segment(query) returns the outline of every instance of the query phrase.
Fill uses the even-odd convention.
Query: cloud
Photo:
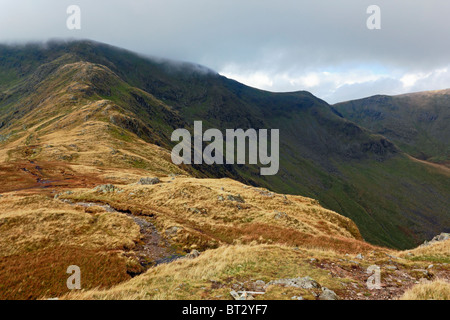
[[[46,40],[50,38],[87,38],[126,48],[143,54],[199,63],[244,83],[265,89],[279,91],[308,90],[329,102],[360,97],[366,94],[387,93],[402,93],[406,90],[431,89],[450,87],[449,71],[450,43],[448,39],[450,27],[450,2],[439,0],[377,0],[376,4],[381,8],[381,30],[368,30],[366,26],[367,15],[366,10],[372,1],[365,0],[342,0],[338,1],[320,0],[248,0],[244,1],[234,0],[155,0],[149,1],[135,0],[121,1],[117,0],[75,1],[81,9],[81,30],[68,30],[66,26],[67,7],[75,2],[69,0],[21,0],[3,0],[0,4],[0,41],[15,41]]]

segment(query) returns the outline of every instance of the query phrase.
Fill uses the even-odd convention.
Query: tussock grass
[[[324,286],[338,290],[342,288],[342,282],[346,279],[336,279],[329,276],[327,271],[314,268],[304,261],[313,252],[306,250],[296,250],[288,247],[276,245],[233,245],[205,251],[197,258],[193,260],[180,260],[167,264],[158,266],[131,280],[107,290],[93,290],[82,292],[73,292],[63,297],[67,299],[232,299],[229,293],[232,284],[239,282],[262,280],[267,282],[276,279],[299,277],[309,275]],[[305,293],[303,289],[283,288],[270,288],[264,299],[286,299],[284,293],[301,295]],[[219,287],[214,287],[212,283],[220,283]]]
[[[431,282],[424,283],[418,284],[413,287],[405,292],[401,298],[401,300],[450,300],[450,283],[447,281],[442,279],[438,279]]]
[[[93,201],[106,202],[117,209],[139,214],[155,216],[156,223],[166,235],[174,227],[179,227],[178,231],[170,236],[170,240],[189,250],[195,248],[201,249],[214,248],[224,244],[247,243],[283,244],[293,246],[300,246],[328,248],[348,252],[364,252],[375,248],[362,240],[357,227],[351,220],[332,211],[322,208],[315,200],[299,196],[287,196],[270,192],[264,189],[250,187],[230,179],[198,179],[186,177],[163,178],[162,183],[148,186],[132,185],[117,186],[124,191],[106,194],[92,190],[79,191],[62,197],[78,201]],[[234,197],[240,197],[241,201],[236,201]]]
[[[427,246],[420,247],[410,250],[404,251],[399,255],[404,258],[415,261],[428,261],[440,263],[450,263],[450,240],[445,240],[447,241],[438,242]]]
[[[81,268],[83,288],[109,287],[129,279],[128,271],[135,267],[134,259],[123,256],[124,250],[131,250],[140,237],[139,228],[129,217],[100,210],[91,210],[80,207],[75,207],[41,196],[19,196],[9,195],[0,198],[0,287],[0,299],[32,299],[62,295],[67,292],[66,281],[69,276],[66,272],[68,266],[77,265]]]
[[[20,254],[46,248],[63,246],[78,247],[89,249],[102,249],[106,250],[119,249],[129,249],[134,247],[134,242],[139,239],[139,227],[127,216],[110,213],[103,211],[96,213],[89,213],[82,207],[74,207],[58,201],[54,201],[42,196],[32,196],[28,197],[8,197],[0,202],[2,209],[0,216],[0,256],[7,256]]]

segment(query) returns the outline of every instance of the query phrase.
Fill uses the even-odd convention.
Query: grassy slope
[[[164,146],[171,127],[178,124],[162,120],[169,114],[171,119],[178,119],[176,113],[165,103],[151,95],[128,85],[103,66],[71,61],[60,68],[52,68],[47,75],[35,83],[27,81],[11,86],[12,92],[27,92],[20,101],[7,100],[9,111],[1,114],[11,120],[1,134],[15,133],[0,148],[0,174],[2,181],[9,181],[0,185],[0,222],[2,286],[0,291],[3,298],[39,298],[66,294],[66,267],[72,264],[79,265],[83,271],[83,288],[88,291],[68,298],[194,298],[228,299],[230,287],[241,282],[249,290],[254,279],[271,280],[309,275],[321,284],[334,290],[342,297],[357,298],[356,291],[368,296],[374,294],[364,289],[363,281],[355,276],[365,277],[365,268],[372,263],[389,263],[387,253],[394,254],[391,250],[376,247],[362,241],[358,230],[351,220],[318,205],[317,201],[299,196],[284,196],[264,189],[250,187],[229,179],[194,179],[172,164],[167,150],[144,141],[156,138]],[[130,281],[130,274],[142,271],[132,250],[140,243],[137,225],[128,216],[108,212],[102,207],[73,206],[52,198],[55,193],[70,190],[59,198],[107,203],[119,210],[151,218],[161,235],[185,253],[195,248],[205,252],[196,260],[185,260],[157,267]],[[314,299],[317,292],[272,286],[266,292],[264,299],[289,299],[294,295],[301,295],[306,299]],[[331,176],[311,160],[303,159],[298,174],[304,176],[307,170],[312,172],[306,177],[313,179],[319,177],[326,187]],[[322,264],[309,262],[312,256],[327,266],[332,262],[349,271],[337,277],[330,274]],[[108,182],[113,183],[124,191],[104,194],[93,190],[93,186]],[[163,183],[153,186],[133,185],[141,176],[161,176]],[[410,273],[413,267],[428,265],[429,259],[410,260],[401,258],[400,264]],[[317,179],[305,185],[290,180],[292,191],[307,190],[317,185]],[[371,258],[357,266],[351,260],[359,252]],[[346,199],[333,188],[328,199]],[[229,200],[227,195],[239,195],[244,203]],[[24,103],[29,109],[19,117],[14,112],[22,110]],[[283,177],[276,188],[287,188]],[[172,173],[185,175],[174,178],[166,177]],[[337,177],[331,184],[344,184]],[[175,225],[181,228],[175,233],[171,232]],[[251,170],[241,170],[244,176]],[[140,93],[137,100],[133,93]]]
[[[448,226],[448,179],[436,170],[429,169],[426,165],[418,164],[400,154],[396,148],[382,137],[374,135],[337,116],[326,103],[305,92],[285,94],[274,94],[250,88],[203,69],[194,72],[191,65],[148,60],[128,52],[106,46],[85,42],[58,45],[50,53],[43,49],[35,49],[38,62],[46,61],[50,66],[41,71],[27,74],[30,78],[21,86],[6,82],[12,95],[2,100],[0,107],[0,122],[17,124],[0,130],[0,134],[5,136],[12,132],[17,132],[16,137],[24,134],[23,125],[35,121],[37,113],[30,113],[29,119],[21,119],[24,112],[28,111],[46,96],[45,92],[25,104],[14,100],[28,88],[30,80],[40,79],[55,69],[51,66],[60,62],[53,62],[55,52],[71,52],[61,58],[71,62],[81,60],[103,64],[95,66],[101,70],[90,75],[88,84],[94,88],[88,92],[88,100],[105,99],[112,101],[107,118],[98,116],[100,120],[114,123],[111,133],[128,140],[130,131],[147,141],[167,147],[170,143],[168,136],[172,128],[189,125],[196,119],[203,119],[206,125],[221,128],[281,128],[281,168],[278,175],[271,177],[260,177],[256,167],[247,166],[241,167],[202,167],[190,171],[199,176],[220,177],[230,177],[255,185],[260,185],[280,192],[305,195],[319,199],[324,206],[352,218],[358,225],[364,238],[374,243],[402,248],[408,248],[435,234]],[[30,143],[35,136],[28,134]],[[72,106],[80,105],[80,101],[75,101]],[[137,167],[141,161],[136,159]]]

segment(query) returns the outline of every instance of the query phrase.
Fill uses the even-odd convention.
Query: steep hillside
[[[323,206],[351,218],[356,223],[364,238],[372,243],[402,248],[409,248],[449,228],[449,186],[448,173],[439,168],[415,161],[404,154],[391,142],[383,136],[377,135],[343,118],[334,108],[306,92],[276,94],[250,88],[221,76],[203,67],[188,64],[145,58],[123,50],[97,43],[83,42],[50,43],[46,46],[0,47],[2,76],[0,110],[1,158],[9,162],[27,159],[34,161],[60,161],[64,163],[87,165],[102,168],[108,166],[152,170],[157,165],[161,173],[174,172],[179,169],[170,164],[165,168],[157,154],[171,149],[170,134],[175,128],[192,126],[194,120],[202,120],[205,128],[280,128],[280,172],[274,176],[260,176],[257,166],[198,166],[181,168],[197,177],[229,177],[251,185],[264,187],[277,192],[302,195],[318,199]],[[151,150],[140,141],[148,142],[163,148]]]
[[[445,90],[422,92],[392,96],[375,96],[358,100],[340,103],[332,106],[346,118],[372,131],[386,136],[404,151],[414,157],[419,159],[450,165],[450,121],[450,89]]]
[[[336,114],[330,106],[306,92],[275,94],[252,89],[200,67],[146,59],[122,50],[90,42],[74,42],[46,46],[0,47],[0,271],[0,299],[35,299],[60,296],[66,298],[231,299],[230,290],[257,290],[265,292],[257,299],[323,299],[337,296],[342,299],[390,299],[398,297],[417,282],[428,279],[449,278],[446,248],[401,253],[365,242],[363,237],[377,243],[407,247],[429,234],[448,227],[448,175],[440,169],[411,159],[384,137],[375,135]],[[170,134],[176,128],[192,126],[192,120],[203,119],[206,126],[222,128],[281,128],[281,169],[279,175],[262,178],[256,166],[175,166],[170,159]],[[382,265],[388,290],[368,290],[365,285],[367,267],[373,264]],[[82,292],[68,294],[66,268],[75,264],[82,269]],[[302,286],[290,286],[291,279],[302,282]],[[431,271],[422,272],[431,262],[435,265]],[[319,201],[305,197],[317,194]]]

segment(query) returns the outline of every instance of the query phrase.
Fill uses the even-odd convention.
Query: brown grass
[[[447,241],[443,241],[428,245],[429,246],[418,247],[414,249],[401,252],[400,256],[406,259],[417,261],[428,261],[446,263],[450,263],[450,240],[445,240]]]
[[[108,287],[129,279],[127,271],[136,267],[133,259],[125,257],[122,253],[134,247],[140,236],[139,227],[128,217],[99,210],[86,210],[81,207],[73,207],[58,201],[51,200],[44,196],[18,196],[8,195],[0,198],[0,299],[34,299],[46,296],[58,296],[67,292],[66,281],[69,276],[65,273],[68,265],[78,265],[82,270],[82,288]]]
[[[431,282],[424,283],[418,284],[413,287],[405,292],[401,298],[401,300],[450,300],[450,283],[447,281],[442,279],[438,279]]]
[[[127,260],[115,251],[107,252],[103,250],[91,250],[80,247],[72,247],[63,246],[59,247],[49,248],[0,258],[0,299],[32,299],[56,297],[69,292],[66,282],[70,274],[65,273],[69,265],[79,265],[81,272],[81,285],[83,289],[106,288],[130,279],[128,273]]]
[[[236,242],[247,243],[254,241],[261,243],[274,243],[297,246],[320,247],[330,247],[351,252],[371,250],[373,247],[361,241],[361,237],[355,224],[349,219],[319,206],[315,200],[299,196],[286,196],[269,192],[263,189],[249,187],[229,179],[198,179],[182,177],[164,178],[160,184],[148,186],[132,185],[119,185],[123,192],[106,194],[92,190],[86,190],[62,197],[78,201],[106,202],[117,209],[138,214],[155,216],[155,223],[165,232],[176,226],[181,229],[176,234],[171,236],[171,240],[183,247],[188,251],[193,248],[207,249],[216,247],[222,244],[231,244]],[[244,202],[231,201],[227,197],[240,195]]]
[[[267,282],[271,280],[304,276],[308,275],[323,285],[336,290],[343,289],[342,282],[349,281],[345,279],[334,279],[325,270],[315,269],[303,260],[319,251],[297,250],[283,246],[269,245],[254,245],[250,246],[236,245],[234,246],[224,246],[217,249],[205,251],[197,258],[193,260],[180,260],[151,269],[145,273],[124,283],[107,290],[92,290],[85,292],[73,292],[64,297],[68,299],[231,299],[229,292],[233,283],[242,282],[252,282],[259,279]],[[294,289],[290,288],[274,289],[268,290],[268,296],[263,299],[286,299],[285,294],[299,295],[304,293],[302,289]]]

